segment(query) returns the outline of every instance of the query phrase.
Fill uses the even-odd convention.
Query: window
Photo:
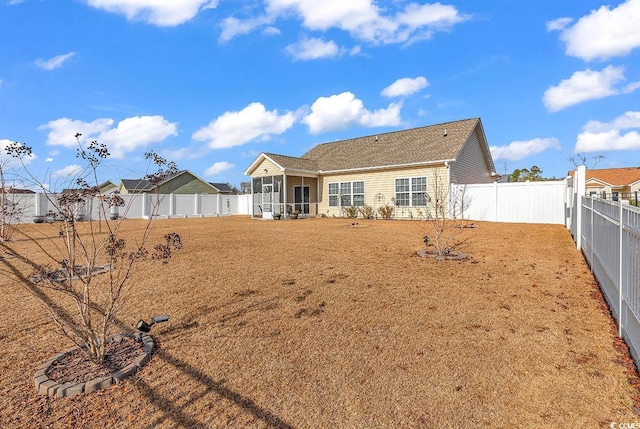
[[[342,182],[341,184],[340,182],[341,205],[342,207],[351,206],[352,204],[351,186],[351,182]]]
[[[338,205],[339,187],[339,183],[329,183],[329,206],[332,207],[337,207]]]
[[[364,185],[364,181],[358,181],[356,182],[352,182],[353,201],[353,205],[361,207],[365,205]]]
[[[356,206],[365,206],[365,198],[364,181],[355,181],[351,182],[329,183],[329,207],[336,207],[340,206],[345,207],[353,205]]]
[[[412,178],[400,178],[395,180],[395,202],[397,206],[426,206],[427,202],[426,194],[427,190],[427,181],[426,177],[414,177]]]

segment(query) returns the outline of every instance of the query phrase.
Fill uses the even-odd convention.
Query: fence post
[[[618,271],[619,277],[618,281],[619,283],[619,312],[618,331],[619,337],[622,337],[623,325],[623,309],[622,305],[623,301],[623,241],[624,224],[623,219],[623,215],[625,207],[629,205],[629,200],[621,200],[619,203],[619,273]]]
[[[498,184],[496,180],[494,183],[493,181],[494,189],[494,211],[495,215],[494,218],[494,222],[498,222],[498,207],[499,209],[498,202]]]
[[[591,200],[590,221],[590,227],[591,231],[590,236],[591,242],[589,248],[590,246],[590,262],[589,260],[591,274],[595,271],[593,267],[594,265],[593,261],[594,253],[594,204],[595,199],[593,196],[589,199]]]
[[[528,216],[527,223],[531,223],[531,216],[532,207],[531,194],[531,183],[528,179],[526,182],[527,193],[528,205]]]
[[[37,215],[41,215],[40,212],[40,195],[39,193],[35,193],[34,196],[34,215],[39,216]]]
[[[582,196],[585,195],[586,190],[585,188],[586,170],[586,166],[579,166],[575,173],[574,184],[577,195],[577,206],[576,219],[576,246],[578,250],[582,250]]]

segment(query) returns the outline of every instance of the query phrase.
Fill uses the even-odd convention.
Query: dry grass
[[[638,396],[626,351],[618,345],[611,320],[587,266],[563,226],[477,223],[478,228],[466,230],[468,260],[443,262],[414,256],[422,246],[422,232],[414,221],[360,221],[357,229],[348,220],[318,219],[264,222],[235,216],[227,218],[158,221],[155,233],[179,232],[186,247],[160,273],[151,272],[137,284],[122,320],[129,326],[141,318],[165,312],[171,316],[170,322],[155,327],[152,333],[160,346],[150,362],[137,376],[107,391],[69,399],[53,400],[35,395],[31,380],[34,367],[68,345],[63,338],[51,333],[52,325],[35,299],[21,287],[2,281],[0,307],[0,427],[275,427],[284,428],[427,427],[608,427],[610,422],[640,421],[632,410]],[[132,231],[142,223],[129,221]]]

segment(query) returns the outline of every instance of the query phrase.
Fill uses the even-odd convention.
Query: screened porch
[[[319,179],[315,177],[310,177],[286,175],[270,175],[252,178],[252,218],[273,219],[281,219],[315,217],[318,213],[319,197]]]

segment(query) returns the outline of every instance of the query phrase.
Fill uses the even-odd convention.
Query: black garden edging
[[[73,397],[79,394],[88,394],[98,390],[104,389],[120,382],[136,373],[149,360],[154,346],[153,339],[149,335],[137,333],[138,334],[122,334],[112,337],[107,341],[118,341],[125,337],[131,338],[141,343],[143,348],[139,355],[133,359],[131,363],[106,377],[102,377],[79,383],[59,383],[48,378],[47,372],[54,362],[61,360],[74,351],[78,350],[78,346],[57,355],[41,365],[37,368],[34,377],[35,390],[41,395],[47,395],[53,398]]]

